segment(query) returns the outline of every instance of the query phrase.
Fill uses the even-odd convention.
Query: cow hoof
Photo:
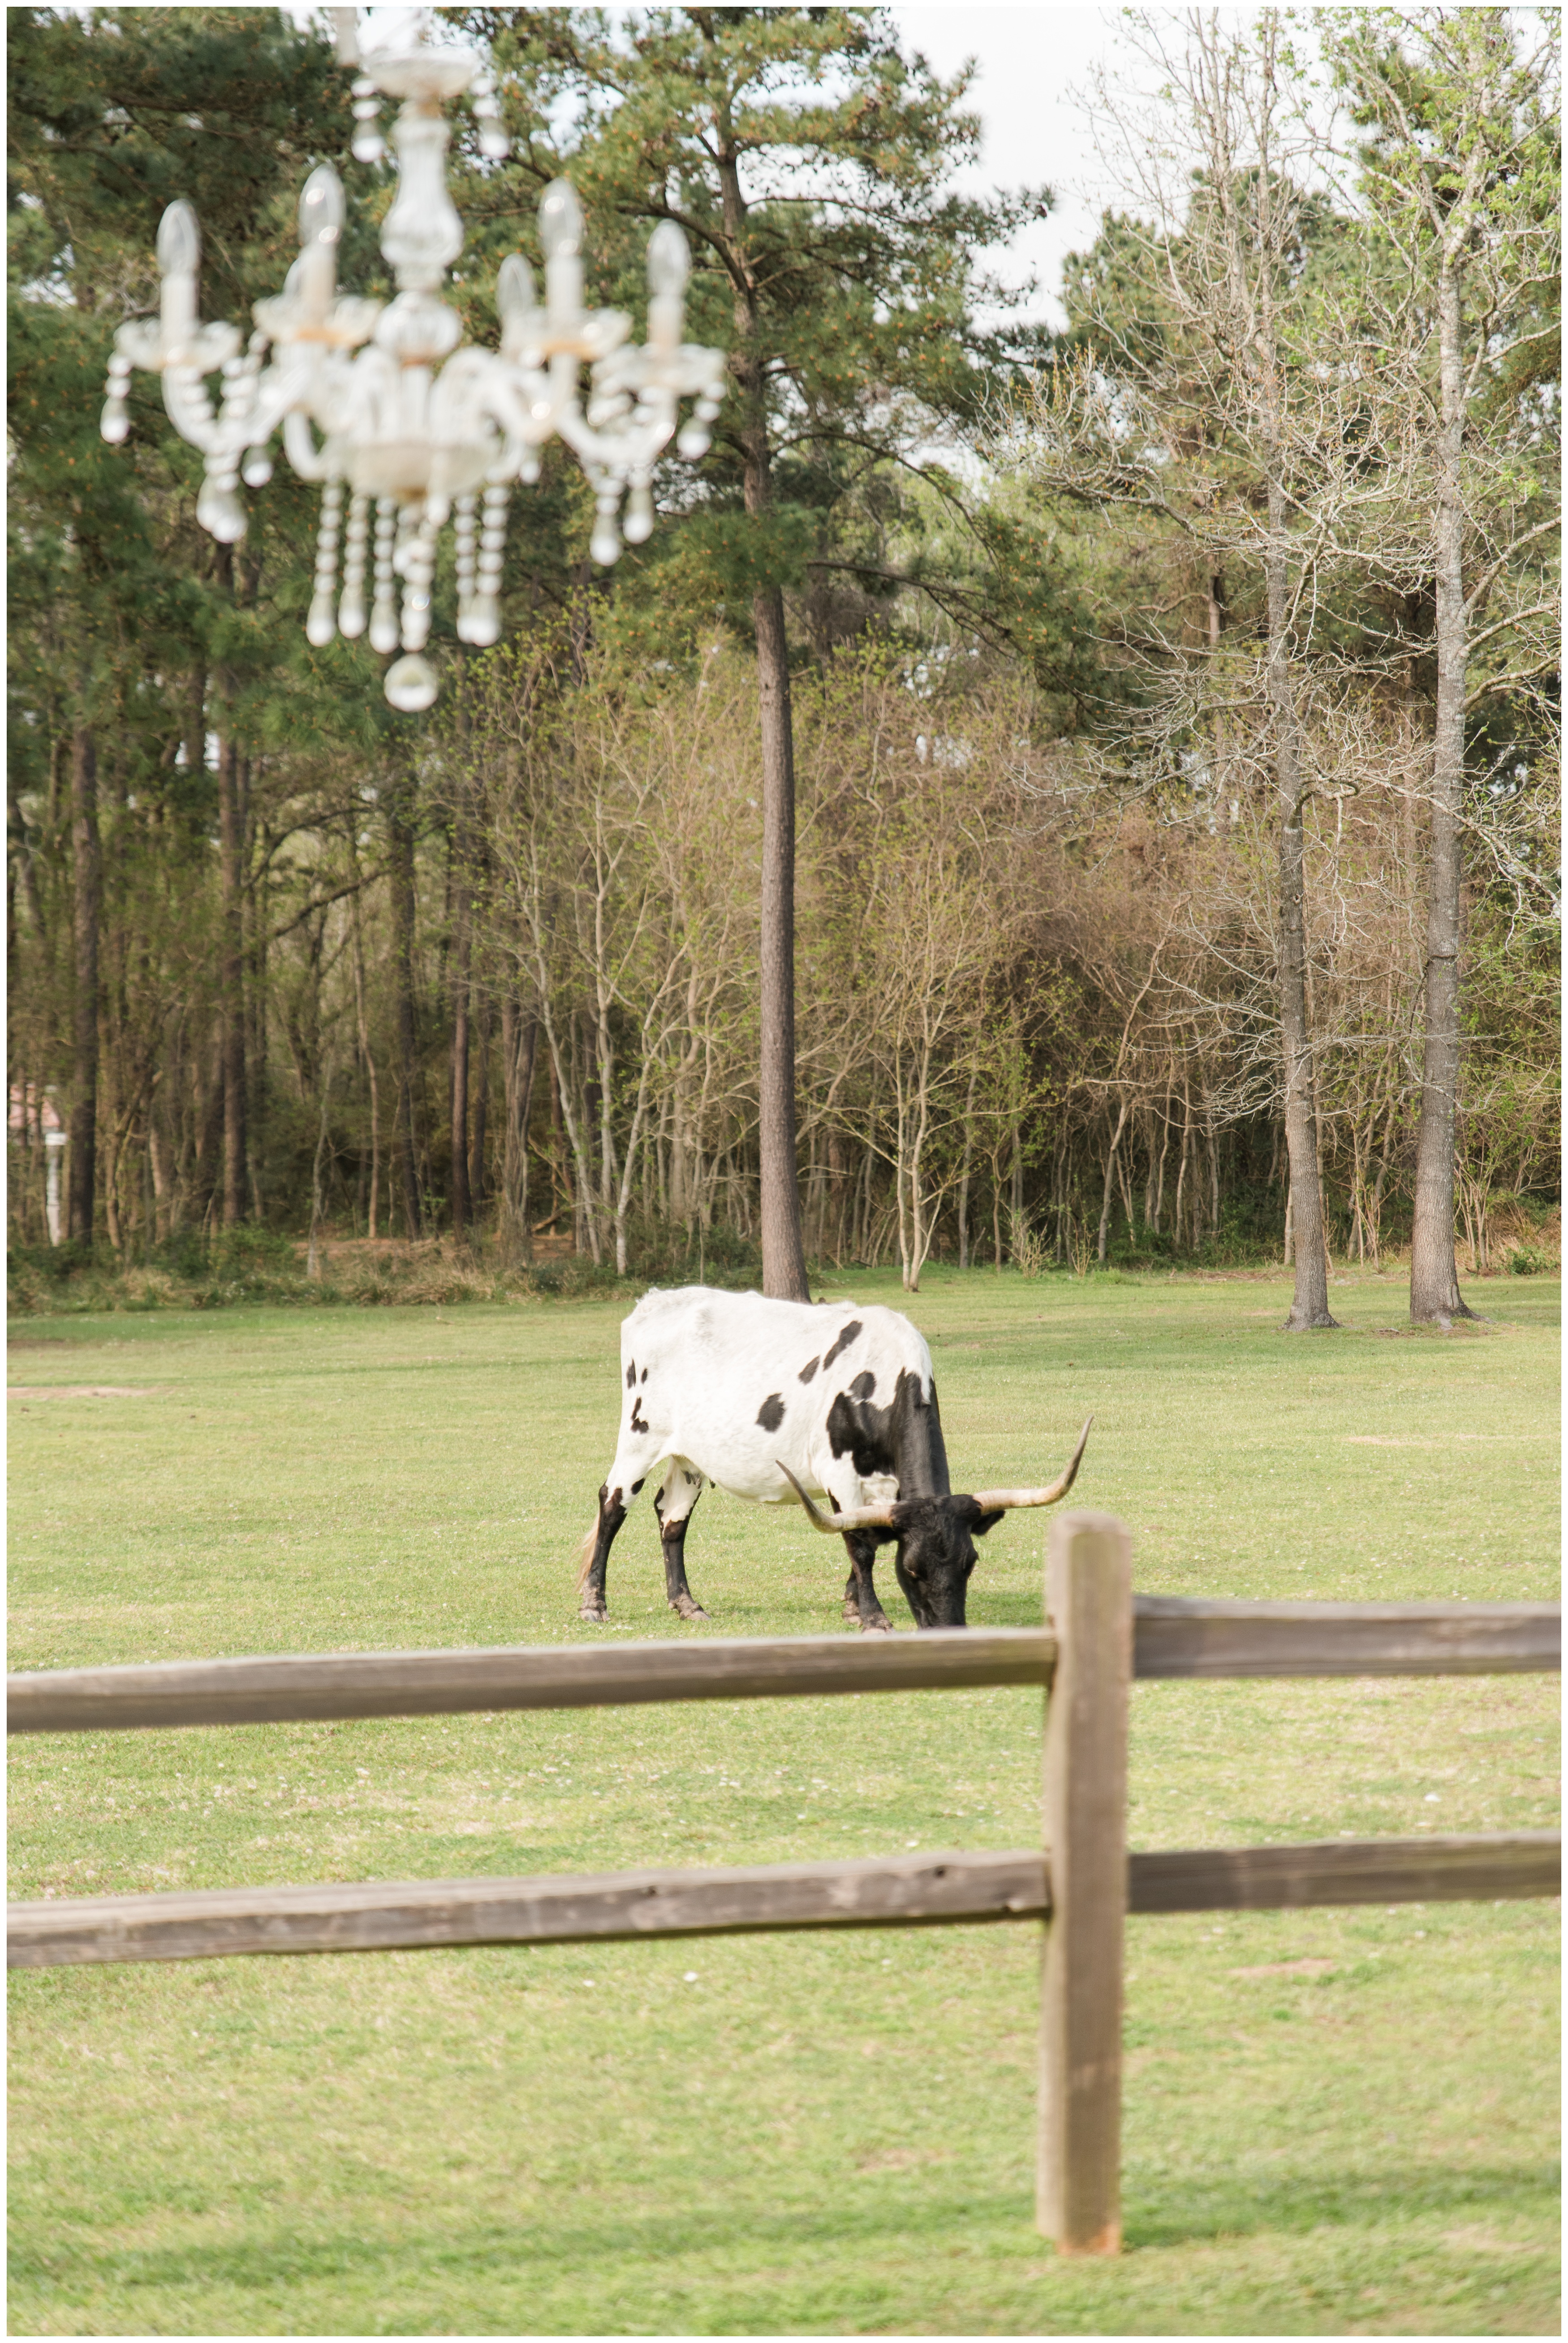
[[[859,1617],[859,1608],[853,1599],[846,1599],[842,1606],[842,1616],[847,1620],[858,1622]]]
[[[579,1616],[585,1621],[591,1624],[608,1624],[608,1610],[604,1608],[594,1608],[585,1605],[580,1610]]]
[[[710,1614],[689,1598],[673,1603],[670,1606],[683,1618],[691,1622],[709,1623]]]
[[[890,1634],[892,1632],[890,1622],[884,1617],[862,1621],[862,1633],[869,1634]]]

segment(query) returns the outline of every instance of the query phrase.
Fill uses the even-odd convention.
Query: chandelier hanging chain
[[[487,68],[471,50],[431,45],[427,9],[396,48],[360,50],[354,9],[335,9],[339,61],[354,67],[355,156],[380,156],[379,96],[402,101],[391,130],[398,186],[379,238],[398,289],[389,304],[339,293],[336,269],[346,201],[337,173],[323,164],[307,180],[299,204],[300,252],[278,296],[254,304],[255,332],[198,319],[199,227],[184,201],[166,208],[156,241],[162,287],[159,317],[121,326],[109,361],[102,436],[117,444],[129,431],[126,395],[135,367],[159,373],[170,421],[206,458],[196,518],[218,541],[237,542],[247,528],[237,484],[260,488],[272,475],[268,446],[279,429],[292,470],[324,489],[307,637],[314,645],[366,633],[377,653],[403,652],[385,678],[387,699],[408,713],[431,705],[439,682],[425,655],[441,530],[453,525],[459,639],[477,646],[498,639],[506,518],[511,484],[538,480],[541,446],[557,435],[575,452],[596,495],[591,558],[604,566],[652,532],[651,473],[689,397],[696,410],[675,441],[683,458],[702,456],[726,387],[722,353],[682,341],[689,246],[676,224],[663,221],[649,238],[648,341],[635,347],[623,312],[584,309],[581,208],[565,178],[547,188],[538,211],[546,277],[541,306],[528,263],[515,253],[502,262],[495,288],[502,328],[498,352],[464,342],[461,317],[442,294],[464,231],[446,183],[447,104],[470,92],[483,155],[499,160],[509,149]],[[582,366],[590,368],[586,410],[578,388]],[[216,374],[222,383],[216,409],[206,384]]]

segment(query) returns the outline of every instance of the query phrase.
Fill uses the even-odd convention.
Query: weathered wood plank
[[[1318,1906],[1553,1896],[1561,1893],[1561,1834],[1543,1832],[1309,1843],[1238,1848],[1139,1852],[1129,1857],[1129,1910],[1140,1914]]]
[[[1138,1595],[1134,1599],[1134,1674],[1141,1678],[1436,1674],[1557,1671],[1561,1669],[1561,1606],[1527,1604],[1352,1604],[1253,1602]]]
[[[1124,1523],[1110,1514],[1084,1512],[1059,1515],[1050,1525],[1046,1572],[1046,1614],[1058,1641],[1058,1660],[1046,1713],[1043,1805],[1052,1905],[1042,1962],[1036,2224],[1064,2255],[1110,2255],[1119,2251],[1123,1940],[1128,1875],[1125,1852],[1129,1689],[1131,1662],[1131,1541]]]
[[[207,1957],[236,1954],[338,1952],[505,1942],[537,1943],[840,1926],[929,1925],[1040,1917],[1047,1905],[1047,1867],[1039,1849],[988,1854],[920,1854],[884,1859],[705,1870],[646,1870],[592,1875],[357,1884],[65,1899],[12,1905],[8,1911],[7,1965],[21,1967]]]
[[[9,1732],[64,1732],[622,1704],[695,1699],[820,1695],[1045,1683],[1054,1660],[1054,1643],[1043,1628],[986,1628],[894,1635],[649,1641],[597,1645],[264,1656],[55,1671],[7,1678]]]
[[[701,1871],[643,1871],[596,1875],[360,1884],[43,1900],[7,1907],[8,1965],[23,1967],[216,1956],[241,1953],[352,1951],[495,1942],[549,1942],[821,1927],[922,1925],[1043,1918],[1050,1910],[1050,1863],[1035,1849]],[[1554,1896],[1560,1889],[1561,1840],[1554,1832],[1434,1840],[1336,1842],[1303,1845],[1132,1854],[1128,1859],[1129,1910],[1151,1913],[1332,1903],[1424,1901]]]
[[[459,1651],[276,1655],[45,1672],[7,1678],[10,1733],[104,1730],[498,1710],[627,1704],[669,1700],[818,1695],[1049,1682],[1056,1646],[1045,1629],[975,1628],[911,1635],[735,1639]],[[1144,1677],[1503,1673],[1561,1667],[1561,1610],[1553,1605],[1258,1604],[1136,1596],[1133,1674]]]

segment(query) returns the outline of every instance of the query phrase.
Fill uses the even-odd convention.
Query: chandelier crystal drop
[[[439,688],[426,656],[440,532],[452,524],[460,640],[480,647],[497,641],[509,488],[538,478],[540,447],[557,434],[576,452],[596,497],[591,557],[604,566],[653,529],[652,467],[677,430],[683,398],[696,404],[675,445],[688,460],[704,454],[726,387],[722,353],[682,341],[689,251],[681,228],[668,219],[649,237],[648,340],[635,347],[623,312],[584,310],[581,208],[565,178],[547,188],[538,211],[546,273],[542,305],[525,258],[509,255],[497,276],[499,352],[464,343],[461,317],[442,294],[464,230],[446,184],[447,104],[471,92],[482,154],[498,160],[509,150],[487,69],[470,49],[432,44],[429,10],[398,11],[392,46],[360,51],[354,8],[334,9],[339,61],[356,67],[354,155],[366,162],[380,156],[379,95],[402,101],[390,132],[398,185],[379,239],[398,290],[389,304],[339,293],[336,269],[346,201],[337,173],[323,164],[307,180],[299,204],[300,252],[277,297],[254,304],[255,331],[197,318],[200,237],[195,213],[182,201],[165,211],[156,243],[162,286],[159,317],[121,326],[110,357],[101,433],[112,444],[127,437],[126,389],[134,367],[159,373],[170,420],[206,458],[196,518],[219,542],[236,543],[247,528],[237,484],[258,489],[271,478],[270,441],[278,430],[294,473],[323,487],[314,585],[305,631],[313,646],[366,634],[377,653],[402,652],[384,679],[387,700],[407,713],[429,707]],[[590,368],[586,407],[578,390],[582,366]],[[206,378],[221,380],[216,407]]]

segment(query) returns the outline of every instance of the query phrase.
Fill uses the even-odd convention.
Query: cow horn
[[[828,1515],[821,1512],[787,1465],[780,1463],[779,1468],[793,1487],[813,1526],[824,1534],[836,1534],[858,1528],[892,1527],[892,1507],[862,1507]]]
[[[974,1502],[983,1512],[997,1512],[1019,1508],[1046,1506],[1060,1501],[1071,1488],[1087,1443],[1090,1430],[1094,1419],[1092,1414],[1086,1422],[1071,1460],[1058,1481],[1045,1488],[1000,1489],[974,1493]]]

